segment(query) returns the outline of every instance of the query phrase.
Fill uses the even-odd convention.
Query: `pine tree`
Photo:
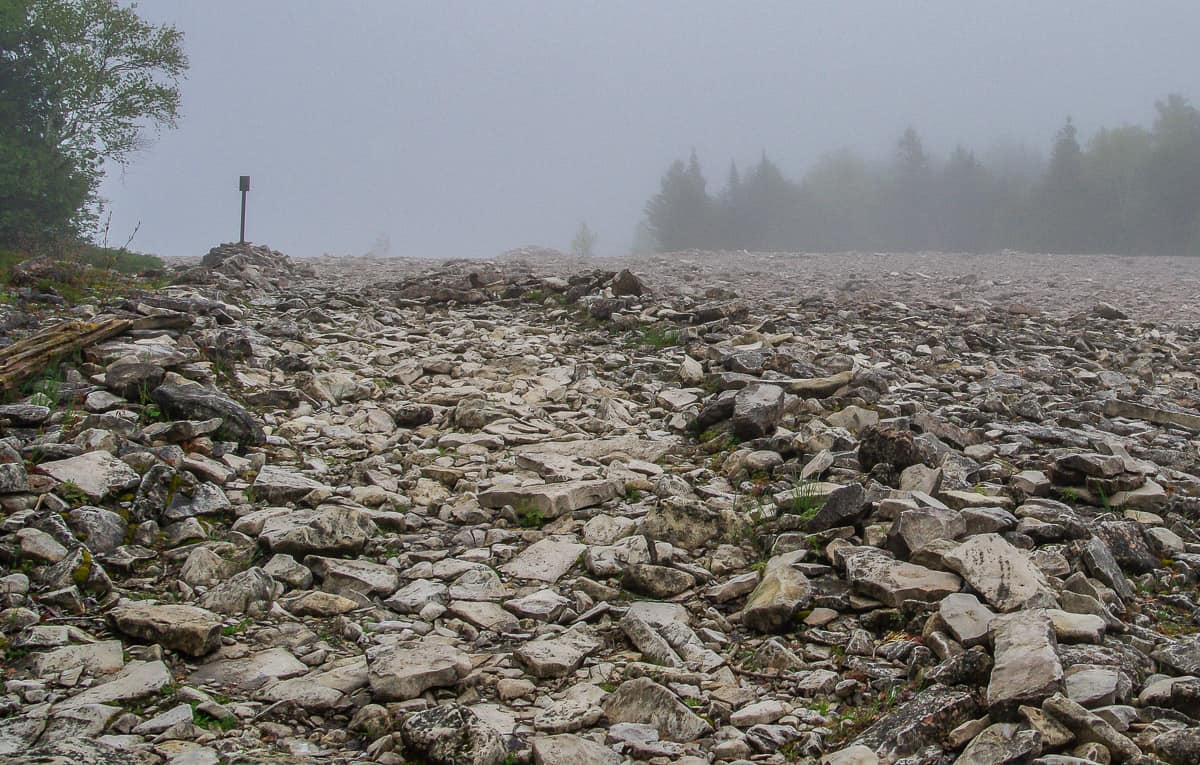
[[[987,171],[972,152],[959,145],[950,155],[939,177],[937,225],[938,240],[935,244],[938,248],[956,251],[981,251],[991,247],[993,225],[995,218],[995,186]]]
[[[931,161],[916,130],[909,126],[897,141],[890,181],[885,199],[886,215],[883,224],[886,239],[892,247],[905,250],[915,250],[929,247],[934,239],[933,211],[934,205]]]
[[[706,183],[694,148],[686,165],[681,161],[674,162],[662,178],[660,192],[647,203],[645,210],[647,221],[659,251],[670,251],[711,247],[711,230],[710,219],[712,204],[706,190]]]
[[[1068,117],[1065,124],[1056,135],[1050,161],[1038,193],[1035,198],[1037,215],[1041,221],[1035,243],[1039,248],[1052,252],[1084,252],[1090,249],[1093,238],[1088,219],[1088,190],[1084,177],[1082,152],[1072,120]]]

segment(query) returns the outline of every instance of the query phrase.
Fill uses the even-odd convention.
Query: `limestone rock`
[[[663,738],[672,741],[691,741],[711,731],[711,726],[695,714],[669,691],[649,678],[642,678],[624,681],[615,692],[605,698],[603,705],[606,714],[611,722],[624,722],[645,723],[655,726]]]
[[[415,698],[429,688],[453,686],[471,670],[471,663],[466,654],[451,645],[435,642],[424,641],[414,644],[385,644],[368,649],[369,679],[372,694],[376,701],[402,701]]]
[[[944,556],[947,564],[961,575],[965,581],[991,605],[1003,613],[1025,608],[1058,607],[1057,598],[1042,573],[1026,556],[997,534],[981,534],[969,538]]]
[[[109,612],[108,618],[113,627],[123,633],[139,639],[160,644],[166,648],[194,657],[200,657],[212,652],[220,645],[221,620],[218,615],[205,609],[186,605],[170,604],[157,605],[134,601],[125,601]]]

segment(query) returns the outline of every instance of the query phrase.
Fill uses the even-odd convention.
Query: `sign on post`
[[[241,218],[239,244],[246,244],[245,232],[246,224],[246,208],[247,194],[250,189],[250,175],[243,175],[239,177],[239,189],[241,192]]]

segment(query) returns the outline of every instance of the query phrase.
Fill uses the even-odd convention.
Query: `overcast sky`
[[[566,250],[581,220],[593,226],[604,254],[625,253],[642,210],[668,163],[696,147],[713,188],[723,181],[730,158],[747,165],[764,149],[794,178],[825,151],[847,146],[881,157],[906,125],[914,125],[935,151],[963,142],[982,151],[1005,138],[1045,148],[1069,113],[1086,139],[1097,127],[1152,120],[1154,100],[1174,91],[1200,101],[1200,2],[1193,0],[1110,1],[1088,0],[843,0],[823,2],[737,2],[634,0],[457,1],[355,0],[140,0],[140,13],[153,22],[175,24],[183,33],[191,65],[178,129],[163,133],[125,169],[113,172],[101,190],[113,209],[110,242],[120,243],[141,222],[132,248],[167,255],[198,255],[238,234],[238,174],[252,175],[247,238],[297,256],[364,253],[385,234],[395,256],[490,257],[510,248],[534,243]]]

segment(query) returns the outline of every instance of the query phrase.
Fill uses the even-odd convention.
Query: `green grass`
[[[778,509],[784,514],[798,515],[805,521],[811,520],[823,507],[825,499],[820,493],[816,482],[805,480],[800,480],[794,485],[789,502]]]
[[[74,483],[70,481],[66,481],[59,485],[56,492],[62,499],[74,505],[80,505],[87,504],[91,498]]]
[[[0,285],[12,285],[13,271],[19,263],[45,254],[64,265],[54,276],[38,279],[34,285],[40,292],[58,295],[68,303],[75,304],[95,299],[104,302],[144,289],[156,289],[166,284],[158,273],[166,266],[160,257],[148,254],[133,252],[123,248],[109,248],[81,242],[65,242],[50,247],[44,252],[24,253],[9,249],[0,249]]]
[[[93,245],[85,245],[81,251],[75,256],[77,260],[95,268],[116,271],[123,274],[132,275],[163,269],[165,264],[162,259],[154,255],[136,252],[121,248],[106,248]]]
[[[655,327],[646,327],[632,334],[630,345],[641,346],[648,346],[659,349],[680,345],[680,331]]]
[[[223,718],[217,718],[193,708],[193,721],[196,726],[211,731],[209,732],[221,731],[226,732],[231,730],[237,726],[238,722],[237,718],[231,715]]]
[[[221,631],[221,635],[227,637],[231,637],[245,632],[250,624],[250,620],[243,620],[236,624],[223,627]]]

